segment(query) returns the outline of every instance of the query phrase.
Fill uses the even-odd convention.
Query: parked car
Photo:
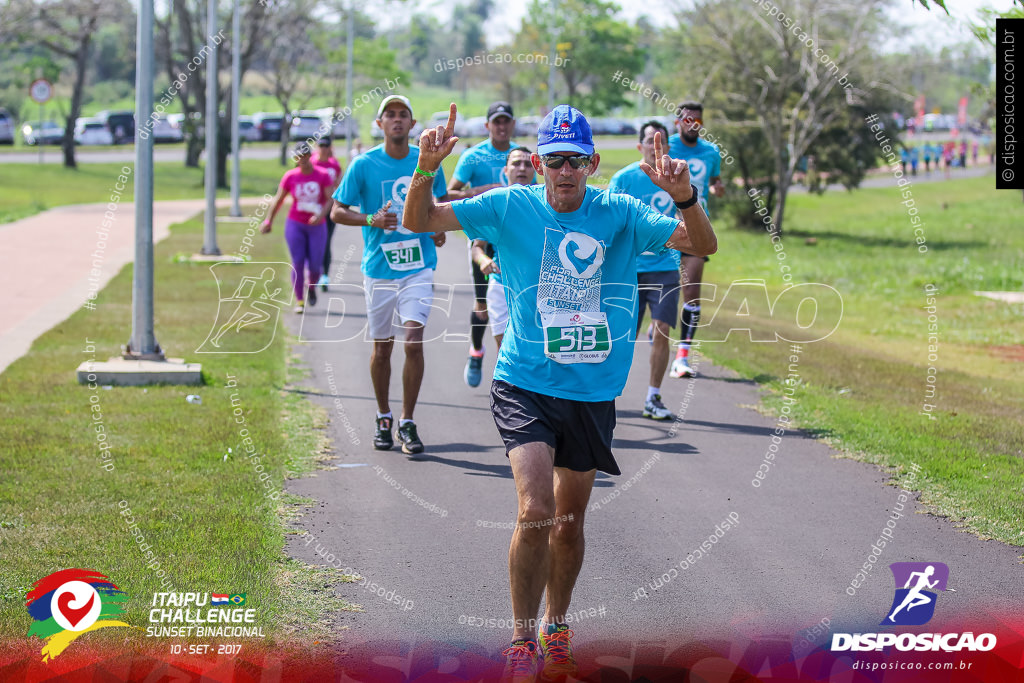
[[[646,116],[636,117],[630,120],[630,124],[635,131],[634,135],[639,133],[641,126],[653,120],[662,123],[667,129],[670,136],[678,133],[676,122],[674,115],[662,115],[658,116]]]
[[[466,137],[488,137],[489,133],[486,127],[487,119],[485,116],[479,116],[468,119],[465,123],[464,132]]]
[[[112,135],[115,144],[123,144],[134,142],[136,124],[133,112],[125,110],[115,111],[104,110],[98,113],[95,118],[105,125]]]
[[[54,121],[48,120],[46,121],[34,121],[26,122],[21,129],[24,142],[28,145],[58,145],[62,143],[64,133],[64,129]]]
[[[425,128],[435,128],[439,125],[446,126],[450,112],[446,110],[433,113],[425,124]],[[457,137],[466,135],[466,119],[461,113],[457,113],[454,128],[454,133]]]
[[[113,138],[110,132],[104,123],[95,118],[87,118],[83,117],[76,120],[74,136],[76,144],[87,145],[113,145]]]
[[[515,137],[519,137],[536,136],[542,119],[538,116],[525,116],[516,119]]]
[[[355,118],[351,117],[346,118],[332,119],[334,121],[332,129],[332,137],[336,139],[359,138],[359,123]]]
[[[167,114],[168,123],[178,129],[181,132],[183,139],[187,130],[187,124],[184,113]],[[193,112],[190,117],[194,129],[193,134],[198,138],[203,138],[204,134],[203,115],[198,112]]]
[[[262,141],[280,141],[283,119],[283,115],[279,113],[260,112],[252,116],[253,122],[260,135],[259,139]]]
[[[253,120],[252,116],[239,116],[238,122],[239,128],[239,137],[241,142],[256,142],[260,141],[260,132]]]
[[[172,115],[159,115],[154,118],[151,133],[155,143],[175,143],[184,141],[184,135],[179,122],[174,121],[169,117]]]
[[[15,127],[14,120],[6,109],[0,107],[0,144],[13,144],[14,140],[14,133]]]
[[[633,123],[624,119],[613,117],[596,117],[590,120],[593,135],[637,135],[637,129]]]
[[[291,141],[306,140],[310,138],[318,138],[329,134],[327,125],[321,117],[312,112],[293,112],[289,134]]]

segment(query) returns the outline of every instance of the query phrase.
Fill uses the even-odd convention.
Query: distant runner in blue
[[[656,420],[670,420],[674,414],[664,405],[661,396],[661,385],[669,364],[669,337],[679,314],[680,255],[678,251],[672,250],[663,254],[644,253],[637,258],[637,333],[646,309],[650,308],[652,321],[649,337],[652,343],[649,384],[641,416]],[[641,168],[641,162],[653,167],[656,163],[654,141],[659,132],[664,140],[668,135],[667,127],[655,120],[651,120],[641,126],[637,148],[642,154],[642,160],[631,163],[613,175],[608,188],[610,193],[622,193],[639,199],[654,210],[667,216],[676,216],[677,211],[669,194],[656,186]]]
[[[494,189],[476,197],[449,203],[434,203],[426,182],[414,182],[407,197],[403,222],[413,232],[443,232],[463,229],[471,239],[484,239],[497,249],[511,317],[500,351],[491,390],[492,416],[506,447],[518,495],[518,517],[509,552],[511,598],[515,625],[512,644],[506,650],[505,679],[532,680],[541,664],[545,680],[577,675],[566,617],[584,554],[583,520],[597,470],[620,475],[611,447],[615,415],[614,399],[622,392],[631,364],[635,322],[636,257],[645,252],[661,253],[670,248],[701,256],[716,251],[716,236],[691,183],[688,163],[668,158],[660,132],[655,139],[655,165],[640,166],[658,188],[668,193],[684,221],[656,212],[636,198],[587,187],[587,178],[600,167],[589,124],[581,112],[567,105],[558,105],[545,118],[539,127],[537,152],[530,160],[545,184]],[[455,147],[456,106],[452,103],[447,126],[425,131],[420,138],[420,169],[432,174]],[[546,610],[538,625],[535,618],[546,589]]]
[[[469,149],[460,156],[448,188],[450,200],[472,197],[492,189],[510,184],[505,168],[511,150],[517,146],[511,139],[515,129],[515,120],[512,106],[503,100],[491,104],[488,109],[486,126],[489,136],[487,140]],[[474,287],[474,304],[470,315],[471,347],[464,372],[464,380],[469,387],[478,387],[482,379],[482,363],[485,352],[483,342],[488,321],[487,300],[488,285],[486,276],[480,269],[470,249],[470,258]],[[493,247],[488,255],[493,258]]]
[[[433,276],[437,261],[436,248],[444,245],[445,235],[416,235],[399,223],[408,190],[415,179],[419,149],[409,147],[409,132],[416,123],[408,98],[391,94],[382,100],[375,123],[384,131],[385,142],[360,155],[353,161],[334,195],[335,207],[331,216],[339,224],[362,226],[364,249],[361,267],[363,273],[369,335],[373,340],[370,368],[377,406],[374,442],[375,450],[389,450],[394,446],[393,419],[389,404],[391,360],[395,336],[394,318],[397,312],[404,335],[405,359],[402,381],[403,388],[402,411],[396,435],[405,454],[416,454],[425,450],[412,417],[424,375],[423,334],[433,299]],[[436,197],[446,197],[443,170],[426,177]]]
[[[726,192],[720,177],[721,157],[717,146],[700,138],[699,133],[703,126],[703,104],[688,101],[677,108],[676,124],[679,133],[669,137],[669,156],[687,161],[692,179],[701,195],[701,203],[705,213],[709,214],[707,199],[711,194],[721,198]],[[687,361],[700,318],[700,286],[707,257],[683,252],[681,260],[681,271],[684,303],[681,315],[681,340],[669,374],[673,378],[692,377],[696,374]]]

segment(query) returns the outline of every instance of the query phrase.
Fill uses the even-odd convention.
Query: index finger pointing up
[[[457,108],[455,103],[451,103],[450,106],[449,117],[446,126],[446,138],[450,138],[454,133],[454,127],[456,120]]]

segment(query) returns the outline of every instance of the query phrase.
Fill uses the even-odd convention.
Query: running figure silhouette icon
[[[933,616],[937,598],[935,590],[942,591],[946,590],[949,570],[947,565],[937,562],[904,562],[890,564],[897,587],[892,605],[882,625],[921,625],[928,622]]]

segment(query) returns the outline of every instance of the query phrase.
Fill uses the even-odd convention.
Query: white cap
[[[377,119],[381,118],[387,105],[395,101],[402,103],[409,111],[411,117],[413,112],[410,102],[406,97],[399,95],[389,95],[382,100],[378,109],[377,115]]]

